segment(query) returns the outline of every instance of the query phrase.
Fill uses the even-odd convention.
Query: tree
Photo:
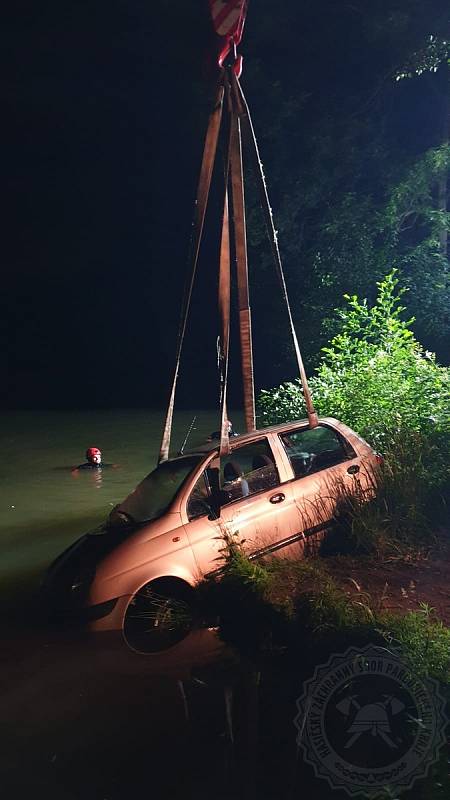
[[[249,29],[254,31],[246,56],[243,81],[251,105],[269,185],[297,326],[307,361],[315,364],[320,348],[336,327],[333,311],[343,293],[356,292],[373,299],[373,286],[393,263],[402,271],[420,336],[442,345],[450,330],[448,264],[442,241],[449,221],[438,192],[448,175],[448,153],[441,140],[440,95],[431,89],[437,76],[428,70],[421,81],[395,81],[400,69],[432,40],[445,41],[446,10],[444,2],[421,3],[402,0],[339,6],[328,0],[300,8],[291,1],[285,4],[274,44],[273,19],[265,0],[255,15],[249,17]],[[270,262],[256,200],[249,216],[250,261],[261,293],[252,300],[258,329],[272,332],[259,361],[264,383],[274,382],[287,373],[290,353],[283,343],[282,307],[274,304],[272,291],[268,297]],[[267,363],[277,364],[271,375]]]
[[[397,72],[396,79],[398,81],[416,76],[421,76],[427,73],[437,73],[441,80],[432,84],[434,89],[440,97],[441,105],[441,117],[440,121],[441,133],[441,146],[443,150],[449,148],[450,122],[450,42],[431,34],[422,50],[414,52],[408,62]],[[448,209],[448,165],[439,172],[437,186],[437,210],[442,215],[438,233],[440,253],[444,259],[448,257],[448,220],[445,216]]]

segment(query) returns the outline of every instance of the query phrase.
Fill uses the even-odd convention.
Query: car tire
[[[163,652],[173,647],[184,639],[192,629],[194,623],[193,602],[194,589],[182,580],[170,578],[162,578],[150,582],[141,587],[131,599],[126,610],[123,625],[123,634],[128,647],[136,652],[143,654],[154,654]]]

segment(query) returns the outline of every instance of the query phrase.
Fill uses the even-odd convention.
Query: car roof
[[[298,426],[308,426],[309,422],[308,419],[300,419],[277,424],[258,429],[254,431],[237,435],[230,438],[230,448],[233,449],[238,445],[251,442],[259,439],[270,433],[282,433]],[[219,440],[214,440],[186,451],[186,454],[190,454],[211,452],[219,449]],[[319,417],[319,424],[329,425],[334,428],[343,428],[342,423],[331,417]]]

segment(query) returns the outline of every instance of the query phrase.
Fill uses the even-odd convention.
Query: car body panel
[[[166,514],[167,525],[153,523],[133,534],[104,559],[97,567],[96,580],[91,590],[91,600],[95,603],[125,594],[129,594],[148,581],[148,576],[157,577],[168,574],[191,580],[195,565],[191,548],[179,513]],[[171,565],[166,568],[166,563]]]

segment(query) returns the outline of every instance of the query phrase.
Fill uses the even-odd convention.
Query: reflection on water
[[[4,730],[9,731],[2,746],[1,772],[3,796],[17,798],[44,797],[48,800],[121,800],[138,797],[208,800],[304,800],[343,800],[349,795],[330,789],[327,782],[316,778],[297,747],[294,720],[297,713],[296,699],[301,695],[305,677],[303,663],[292,664],[281,654],[255,665],[222,646],[213,631],[196,631],[172,651],[158,656],[139,656],[127,650],[118,636],[110,633],[84,638],[44,631],[10,639],[3,664],[0,697]],[[443,758],[431,777],[401,796],[408,800],[440,800],[448,797],[447,757]],[[398,794],[383,795],[392,800]]]
[[[101,467],[83,471],[77,470],[72,470],[71,473],[72,476],[75,480],[80,478],[90,480],[94,488],[100,489],[102,486],[102,482],[104,469]]]

